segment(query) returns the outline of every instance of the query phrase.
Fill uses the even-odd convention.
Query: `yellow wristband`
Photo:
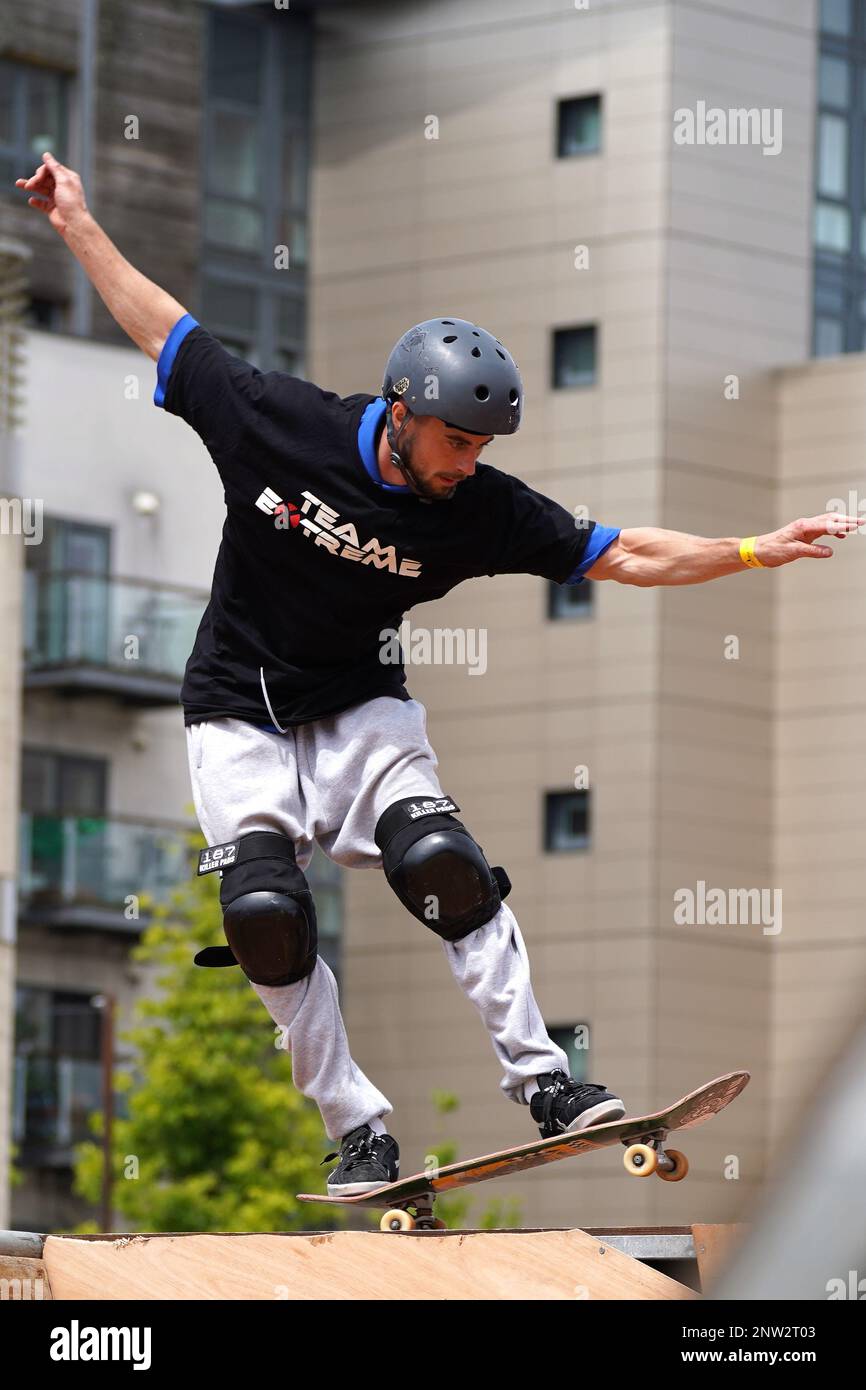
[[[756,535],[742,540],[741,539],[739,550],[740,557],[746,566],[762,568],[764,567],[758,558],[756,557],[754,548],[757,539]]]

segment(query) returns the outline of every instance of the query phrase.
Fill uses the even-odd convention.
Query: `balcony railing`
[[[53,926],[85,927],[139,934],[146,923],[126,910],[130,898],[145,895],[158,903],[195,874],[195,859],[187,844],[190,827],[184,824],[144,823],[120,817],[51,816],[22,813],[20,823],[19,916]],[[342,872],[317,846],[306,874],[315,901],[321,954],[334,969],[338,968],[343,909]]]
[[[145,894],[160,902],[193,872],[191,853],[187,845],[189,826],[133,822],[120,817],[47,816],[23,813],[20,825],[20,873],[19,912],[23,919],[44,921],[52,925],[89,926],[139,933],[143,923],[125,912],[130,897]]]
[[[25,573],[25,682],[28,688],[58,688],[70,693],[76,690],[112,693],[131,701],[143,703],[176,703],[186,662],[208,597],[202,592],[132,580],[67,571],[43,574],[30,570]]]

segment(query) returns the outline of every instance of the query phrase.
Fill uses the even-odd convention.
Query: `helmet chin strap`
[[[411,412],[407,413],[398,431],[395,434],[392,416],[392,403],[389,399],[387,403],[386,416],[386,430],[392,465],[402,473],[420,501],[429,503],[431,499],[424,496],[420,489],[420,485],[409,463],[402,458],[398,450],[399,439],[411,416]]]

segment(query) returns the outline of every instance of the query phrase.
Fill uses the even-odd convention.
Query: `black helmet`
[[[415,325],[397,342],[388,359],[381,393],[387,400],[402,400],[414,415],[431,415],[444,420],[448,424],[474,434],[512,434],[519,428],[524,391],[518,367],[504,346],[487,331],[466,320],[436,318]]]

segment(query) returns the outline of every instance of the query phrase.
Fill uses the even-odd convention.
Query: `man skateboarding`
[[[610,579],[639,586],[700,583],[750,567],[777,567],[797,559],[833,555],[817,538],[856,530],[858,519],[826,514],[748,540],[707,538],[654,528],[622,530],[585,522],[514,477],[477,460],[494,438],[518,430],[523,404],[522,377],[506,348],[485,329],[447,315],[418,324],[402,337],[388,358],[381,395],[339,396],[290,375],[262,371],[227,352],[177,301],[129,265],[92,217],[78,176],[47,153],[33,177],[16,181],[62,236],[122,329],[158,366],[155,402],[193,426],[212,456],[225,490],[226,518],[209,600],[188,662],[181,692],[195,807],[206,842],[199,872],[219,871],[226,946],[199,953],[199,964],[239,965],[287,1039],[297,1089],[318,1103],[327,1135],[340,1146],[326,1189],[332,1197],[364,1193],[399,1177],[399,1148],[383,1122],[393,1107],[351,1058],[332,971],[317,954],[315,907],[304,874],[316,844],[346,868],[378,868],[409,913],[440,938],[454,978],[481,1014],[502,1069],[501,1091],[529,1109],[543,1139],[622,1117],[625,1105],[603,1085],[572,1080],[566,1053],[549,1038],[534,997],[524,937],[504,899],[511,887],[504,869],[491,866],[439,782],[423,706],[408,694],[403,666],[383,660],[382,639],[413,605],[440,597],[468,578],[526,572],[561,584]]]

